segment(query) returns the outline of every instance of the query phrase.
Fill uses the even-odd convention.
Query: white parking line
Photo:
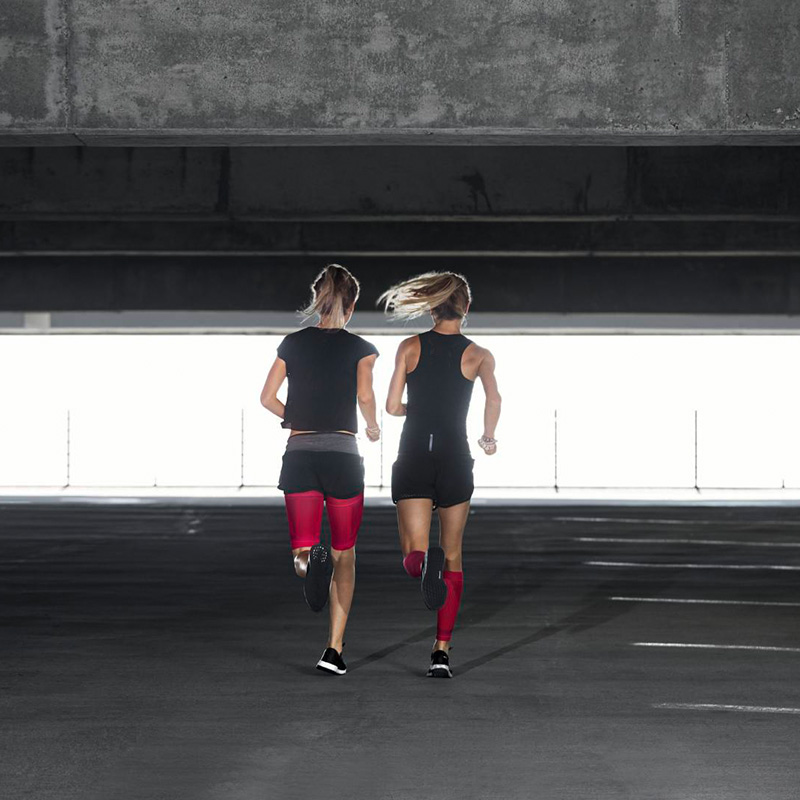
[[[719,520],[681,520],[657,519],[625,518],[615,517],[554,517],[553,521],[576,522],[607,522],[641,524],[686,525],[708,524],[719,523]]]
[[[674,525],[685,526],[690,525],[694,526],[701,525],[719,525],[721,520],[715,519],[706,520],[696,519],[679,520],[659,518],[654,519],[638,518],[604,517],[554,517],[552,521],[600,523],[610,522],[615,523],[644,524]],[[770,527],[800,527],[800,520],[755,520],[749,521],[745,520],[737,523],[743,527],[763,526]]]
[[[737,565],[725,564],[672,563],[627,562],[617,561],[584,561],[584,565],[609,567],[642,568],[673,569],[717,569],[740,570],[767,570],[800,571],[800,566],[790,565],[759,565],[741,564]]]
[[[751,645],[728,645],[701,643],[652,642],[633,642],[631,646],[642,647],[673,648],[690,649],[744,650],[749,651],[784,652],[800,653],[800,647],[763,646]]]
[[[664,598],[652,597],[635,597],[614,596],[607,598],[613,601],[630,602],[668,603],[685,604],[731,605],[746,606],[794,607],[800,607],[800,602],[764,601],[731,600],[701,599]]]
[[[740,712],[761,713],[794,714],[800,714],[800,708],[788,707],[776,707],[743,705],[700,703],[658,703],[653,705],[653,708],[680,710],[690,710],[707,711],[711,710]]]
[[[591,543],[620,543],[643,544],[678,544],[724,546],[776,547],[800,548],[800,542],[765,542],[722,540],[696,539],[656,538],[593,537],[575,537],[573,541]]]

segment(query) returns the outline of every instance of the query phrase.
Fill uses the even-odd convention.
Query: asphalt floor
[[[293,571],[283,508],[263,505],[51,504],[0,504],[0,797],[10,800],[234,800],[339,797],[355,800],[466,799],[796,800],[800,792],[800,507],[475,506],[465,533],[465,596],[453,643],[453,681],[425,678],[436,617],[423,606],[417,584],[402,571],[393,508],[366,508],[358,548],[356,598],[346,638],[347,675],[333,678],[313,668],[325,645],[328,615],[311,613]]]

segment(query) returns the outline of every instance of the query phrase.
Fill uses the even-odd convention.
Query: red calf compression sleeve
[[[331,545],[334,550],[346,550],[355,546],[363,514],[364,496],[362,492],[355,497],[343,499],[327,496],[325,500],[331,532]]]
[[[421,577],[425,553],[422,551],[411,551],[403,560],[403,566],[408,575],[414,578],[419,578]]]
[[[449,641],[452,635],[459,609],[463,588],[463,572],[443,570],[443,577],[448,589],[447,598],[443,607],[438,611],[437,624],[437,641]]]
[[[318,543],[320,539],[323,504],[323,493],[312,491],[293,493],[284,493],[292,549],[303,547],[310,547]]]

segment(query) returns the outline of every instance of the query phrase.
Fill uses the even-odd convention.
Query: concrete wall
[[[765,223],[788,214],[800,217],[800,148],[790,147],[503,147],[360,147],[294,148],[0,148],[0,219],[76,215],[98,219],[127,215],[167,221],[177,214],[240,220],[300,218],[412,215],[429,224],[433,217],[475,216],[504,220],[516,215],[571,216],[579,220],[598,214],[619,216],[669,215],[672,220],[697,215],[760,216]]]
[[[274,134],[283,142],[348,141],[363,135],[385,142],[544,140],[551,135],[585,142],[632,141],[653,137],[682,142],[697,137],[717,141],[800,140],[800,29],[796,4],[779,0],[731,0],[699,3],[686,0],[561,0],[433,1],[342,0],[298,3],[287,0],[175,0],[169,3],[138,0],[4,0],[0,9],[0,125],[7,142],[81,143],[151,141],[177,143],[257,141]]]
[[[293,310],[305,300],[309,282],[324,263],[334,260],[350,266],[362,281],[363,307],[373,307],[376,296],[393,281],[434,268],[462,271],[476,289],[475,312],[576,313],[800,314],[800,148],[784,147],[579,147],[357,147],[291,148],[4,148],[0,154],[0,311],[173,310]]]

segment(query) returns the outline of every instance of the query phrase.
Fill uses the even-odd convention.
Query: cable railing
[[[695,409],[654,410],[651,417],[626,418],[625,409],[616,409],[607,417],[602,410],[570,407],[529,411],[526,427],[515,427],[511,419],[498,434],[500,445],[497,454],[486,458],[472,440],[476,489],[554,490],[571,489],[800,489],[800,460],[793,455],[800,450],[800,428],[787,432],[786,419],[753,410],[743,427],[736,428],[714,411]],[[69,408],[49,417],[38,433],[33,419],[0,429],[0,489],[21,488],[84,489],[188,488],[275,489],[287,434],[264,409],[242,406],[211,410],[199,415],[179,410],[128,421],[101,416],[89,408]],[[377,444],[359,434],[367,488],[388,489],[402,422],[379,413],[383,435]],[[480,418],[473,416],[469,430],[480,431]]]

